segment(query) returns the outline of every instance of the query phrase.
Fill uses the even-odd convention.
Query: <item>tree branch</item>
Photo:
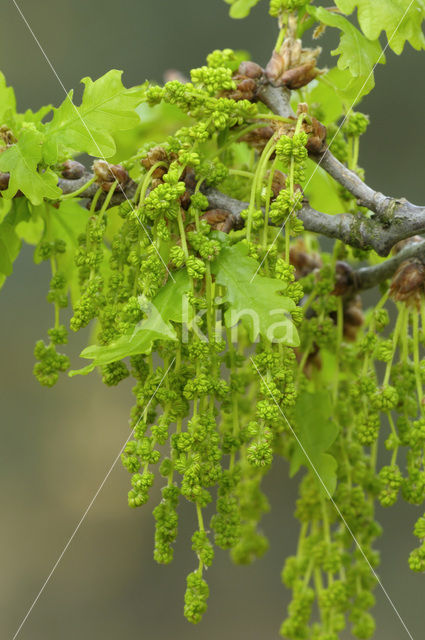
[[[352,194],[356,197],[359,205],[364,206],[374,212],[380,217],[386,217],[386,216],[396,200],[372,189],[366,184],[361,179],[355,172],[349,169],[336,158],[331,152],[328,147],[322,154],[314,155],[309,155],[314,161]]]
[[[362,290],[372,288],[381,282],[392,277],[400,265],[405,261],[414,258],[418,258],[425,261],[425,240],[421,240],[423,241],[410,243],[405,247],[395,256],[377,265],[361,268],[353,272],[354,285],[356,290]]]
[[[360,213],[355,215],[346,213],[332,215],[320,212],[311,207],[308,202],[304,202],[301,210],[297,212],[297,216],[303,223],[306,230],[340,240],[353,247],[363,249],[374,249],[380,256],[387,256],[394,245],[398,242],[419,233],[425,233],[425,210],[420,207],[415,207],[409,203],[408,214],[401,205],[394,213],[392,223],[388,226],[373,217],[369,218]],[[235,226],[241,227],[241,220],[240,212],[248,207],[248,203],[237,200],[211,188],[204,191],[212,208],[221,208],[230,211],[234,219]]]
[[[260,82],[255,96],[275,114],[287,118],[296,116],[290,104],[291,92],[287,87],[275,87],[267,81]]]
[[[63,194],[71,194],[81,188],[95,176],[86,169],[81,177],[74,179],[59,178],[58,185],[62,190]],[[117,205],[127,199],[131,199],[136,191],[137,185],[134,181],[130,180],[124,187],[122,185],[118,185],[111,199],[111,206]],[[85,198],[92,199],[96,193],[100,186],[98,182],[94,182],[85,190],[78,195],[79,198]],[[106,196],[107,192],[99,198],[99,207]]]

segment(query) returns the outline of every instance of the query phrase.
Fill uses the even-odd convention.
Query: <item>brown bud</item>
[[[266,144],[274,134],[274,129],[268,126],[266,127],[261,127],[250,132],[239,138],[239,140],[245,142],[249,145],[253,147],[258,151],[261,152],[264,148]]]
[[[311,60],[311,61],[295,68],[284,71],[280,77],[279,85],[284,85],[292,90],[300,89],[310,83],[314,79],[315,79],[319,72],[316,68],[316,60]]]
[[[255,79],[260,77],[263,75],[264,71],[261,66],[254,62],[250,61],[244,61],[240,63],[238,70],[239,74],[245,76],[249,78]]]
[[[254,95],[257,88],[257,83],[253,79],[245,77],[243,77],[239,83],[237,85],[237,89],[243,93],[251,93]]]
[[[196,175],[192,167],[186,166],[184,170],[181,178],[184,182],[188,191],[193,193],[196,187],[197,182]]]
[[[267,64],[265,71],[267,78],[273,84],[278,82],[281,76],[284,71],[284,63],[282,57],[278,52],[274,50],[272,56]]]
[[[179,197],[181,207],[185,210],[187,210],[189,208],[191,200],[189,191],[187,190]]]
[[[152,174],[152,178],[156,178],[161,180],[167,171],[168,170],[164,167],[160,166],[155,169]]]
[[[337,296],[341,296],[346,294],[353,288],[354,284],[354,273],[352,267],[348,263],[341,261],[337,261],[335,267],[335,285],[332,294]]]
[[[307,378],[311,378],[315,370],[321,370],[323,365],[322,360],[320,354],[319,347],[315,344],[313,344],[306,360],[303,371]],[[302,352],[296,348],[295,353],[298,363],[301,363],[302,356]]]
[[[416,235],[398,242],[393,247],[391,253],[395,255],[397,254],[404,248],[410,244],[418,243],[423,241],[423,240],[422,236]]]
[[[308,252],[304,240],[300,239],[290,248],[290,262],[296,269],[295,275],[297,280],[300,278],[304,277],[315,270],[321,268],[322,262],[320,255],[315,252]]]
[[[279,170],[275,170],[273,176],[271,188],[272,190],[273,196],[275,199],[281,190],[286,188],[286,180],[287,176],[283,172]],[[269,171],[267,176],[268,178]]]
[[[359,328],[364,322],[364,317],[361,297],[359,295],[355,295],[344,302],[343,314],[344,330],[344,335],[349,339],[354,339]]]
[[[306,146],[309,153],[315,154],[319,154],[324,152],[326,148],[326,140],[327,130],[325,126],[316,119],[317,118],[312,117],[311,127],[312,129]]]
[[[0,190],[4,190],[8,188],[10,176],[11,175],[7,172],[0,172]]]
[[[289,37],[284,40],[281,48],[278,52],[274,50],[271,58],[266,67],[266,75],[269,81],[275,86],[287,86],[290,90],[298,89],[306,85],[314,79],[320,72],[316,67],[317,58],[321,50],[320,48],[312,49],[309,48],[303,49],[300,40]]]
[[[232,90],[223,91],[220,95],[227,98],[232,99],[236,101],[243,100],[254,100],[256,96],[257,90],[257,82],[253,79],[238,73],[233,75],[233,79],[236,84],[236,89]]]
[[[98,182],[102,184],[102,189],[108,192],[110,187],[103,183],[113,183],[116,179],[121,185],[125,185],[129,180],[129,175],[126,169],[120,165],[113,165],[103,160],[95,160],[93,164],[93,170]]]
[[[85,167],[80,163],[74,160],[69,159],[64,162],[62,166],[62,174],[63,178],[71,180],[75,180],[80,178],[84,176],[85,171]]]
[[[397,301],[403,301],[412,304],[419,305],[421,295],[425,291],[424,287],[425,281],[425,266],[419,259],[411,259],[403,262],[398,268],[392,280],[390,288],[390,295]]]
[[[364,322],[364,316],[362,310],[361,305],[351,305],[346,309],[344,309],[344,324],[350,325],[354,327],[360,327]]]
[[[148,170],[158,162],[168,163],[169,161],[168,155],[164,148],[160,146],[156,146],[149,150],[145,158],[144,157],[141,161],[142,166]]]
[[[232,214],[228,211],[219,209],[212,209],[205,212],[205,213],[200,217],[208,222],[212,228],[227,233],[233,228],[233,218]]]
[[[2,125],[1,127],[0,125],[0,137],[4,142],[6,146],[9,146],[17,142],[17,138],[15,137],[10,128],[6,125]]]

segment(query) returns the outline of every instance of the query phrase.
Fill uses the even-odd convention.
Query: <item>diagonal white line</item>
[[[40,50],[45,59],[59,83],[81,122],[95,145],[99,153],[99,157],[103,159],[106,163],[112,176],[111,164],[107,161],[98,144],[77,108],[72,101],[61,79],[55,69],[51,61],[28,22],[21,9],[15,0],[12,1]],[[138,215],[131,201],[127,196],[121,184],[118,182],[118,186],[122,193],[126,201],[130,204],[132,212],[135,216],[156,252],[171,279],[175,282],[175,279],[169,270],[164,260],[160,254],[147,229]]]
[[[346,121],[363,90],[370,78],[374,73],[375,69],[380,62],[385,53],[411,7],[416,0],[411,0],[411,1],[393,32],[387,42],[384,48],[381,52],[377,60],[351,105],[339,126],[338,127],[328,146],[329,149],[342,127]],[[272,243],[263,258],[256,271],[252,277],[250,283],[254,279],[285,226],[288,218],[294,213],[295,209],[294,207],[286,217]],[[317,164],[308,180],[304,186],[304,190],[308,186],[320,166],[327,151],[325,151]]]
[[[251,361],[267,389],[273,401],[276,405],[301,449],[308,461],[311,467],[324,489],[333,506],[363,557],[386,597],[408,635],[411,640],[414,640],[406,624],[400,614],[378,575],[372,566],[363,549],[333,498],[313,462],[282,409],[276,400],[265,379],[261,373],[252,357],[250,356]]]
[[[148,402],[143,412],[140,416],[127,439],[124,443],[94,495],[79,521],[73,532],[52,568],[38,593],[20,624],[12,639],[15,640],[20,632],[22,628],[45,589],[51,578],[84,521],[91,508],[106,482],[130,439],[133,435],[135,429],[140,422],[143,416],[143,414],[148,408],[167,375],[171,367],[175,361],[174,357],[169,366]]]

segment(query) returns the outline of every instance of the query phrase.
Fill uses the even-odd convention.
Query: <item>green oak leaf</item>
[[[13,268],[13,263],[18,256],[21,248],[21,236],[17,231],[22,224],[24,224],[31,219],[28,202],[25,198],[18,198],[8,202],[8,210],[0,225],[0,289],[7,277],[12,274]]]
[[[15,231],[13,226],[4,220],[0,225],[0,274],[7,276],[11,275],[13,268],[13,263],[19,253],[21,244],[20,240]]]
[[[338,187],[338,183],[316,163],[309,159],[306,166],[306,183],[305,192],[311,206],[317,210],[330,214],[335,214],[340,212],[344,208],[344,204],[340,196],[340,191]]]
[[[321,491],[326,494],[323,486],[317,477],[318,473],[330,495],[335,491],[337,478],[336,473],[337,463],[334,457],[327,452],[336,439],[340,428],[332,419],[333,412],[331,398],[327,391],[322,390],[311,393],[304,391],[298,396],[295,408],[295,421],[294,430],[304,450],[296,442],[290,461],[290,477],[294,476],[302,464],[311,469],[319,484]],[[317,474],[312,470],[313,466]]]
[[[133,332],[122,336],[110,344],[105,346],[92,345],[86,348],[79,355],[84,358],[93,359],[93,363],[82,369],[70,372],[70,376],[90,373],[94,367],[104,365],[119,360],[128,356],[143,353],[149,353],[155,340],[160,339],[177,340],[177,335],[173,327],[170,323],[174,322],[181,323],[192,319],[192,313],[185,294],[190,288],[190,280],[186,270],[181,270],[174,275],[175,281],[169,280],[149,305],[147,309],[147,317],[136,326]]]
[[[3,125],[9,116],[15,113],[16,109],[16,101],[14,92],[13,88],[6,85],[6,81],[4,75],[0,71],[0,119]]]
[[[141,123],[135,108],[142,102],[145,92],[144,86],[127,89],[122,83],[121,78],[122,72],[113,69],[95,81],[88,77],[81,79],[85,86],[81,105],[77,106],[72,102],[73,92],[71,91],[61,105],[54,110],[53,118],[46,126],[46,143],[49,148],[49,157],[51,162],[60,146],[80,152],[85,152],[93,156],[111,157],[115,152],[116,148],[114,137],[114,132],[131,129]]]
[[[422,23],[425,18],[425,0],[376,0],[334,0],[336,4],[342,12],[349,15],[357,8],[358,21],[363,32],[369,40],[377,40],[382,31],[386,32],[388,43],[392,50],[397,54],[402,53],[406,40],[417,50],[425,49],[425,39],[422,29]]]
[[[290,311],[296,307],[293,300],[279,293],[287,287],[284,282],[256,274],[258,263],[252,258],[248,256],[248,249],[245,243],[239,243],[232,246],[224,246],[216,260],[212,263],[211,270],[215,274],[217,283],[226,287],[226,293],[225,302],[229,302],[229,307],[226,311],[224,316],[226,327],[235,326],[240,319],[248,331],[251,342],[255,341],[259,334],[271,340],[278,341],[291,346],[299,346],[299,337],[296,329],[289,315]]]
[[[77,302],[80,296],[80,291],[78,270],[75,269],[74,255],[78,247],[78,237],[86,231],[86,227],[89,214],[86,208],[80,205],[77,199],[71,199],[60,202],[59,208],[54,207],[48,203],[46,204],[47,210],[46,212],[49,217],[49,226],[52,237],[64,239],[66,246],[66,252],[56,255],[56,260],[58,271],[65,276],[72,303]]]
[[[355,105],[374,88],[375,84],[373,72],[366,76],[353,77],[348,70],[343,70],[335,67],[320,78],[319,82],[322,86],[326,84],[330,92],[331,100],[335,100],[336,95],[340,99],[346,112]],[[315,97],[316,101],[319,98]]]
[[[42,203],[44,198],[55,199],[61,195],[61,191],[57,186],[57,176],[49,168],[42,172],[37,169],[42,157],[43,134],[34,129],[25,129],[22,133],[18,141],[0,155],[0,171],[10,172],[10,179],[8,188],[2,192],[2,196],[9,199],[13,198],[19,189],[26,196],[31,203],[37,205]]]
[[[372,71],[374,67],[378,62],[385,63],[385,59],[380,46],[379,41],[366,38],[362,33],[343,16],[328,11],[322,7],[312,7],[308,10],[315,18],[324,24],[330,26],[335,27],[341,30],[341,38],[338,48],[332,51],[332,55],[340,55],[338,62],[338,68],[343,70],[348,68],[353,77],[367,77]]]
[[[261,0],[225,0],[226,4],[231,4],[231,7],[229,11],[230,17],[238,19],[244,18],[248,16],[251,10]]]
[[[348,69],[342,70],[337,67],[334,67],[304,88],[306,95],[305,100],[310,104],[317,103],[320,107],[323,114],[321,121],[326,126],[336,121],[373,89],[375,85],[373,73],[363,77],[353,77]]]

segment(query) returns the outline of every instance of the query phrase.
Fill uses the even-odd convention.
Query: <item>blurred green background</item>
[[[180,531],[173,565],[163,568],[153,563],[153,519],[150,513],[160,494],[157,487],[148,506],[133,512],[125,502],[130,478],[118,462],[19,635],[22,640],[111,640],[116,638],[187,639],[276,638],[290,596],[279,580],[284,557],[295,550],[298,526],[292,515],[296,496],[296,484],[288,481],[286,464],[277,462],[264,485],[273,509],[264,519],[264,530],[270,539],[270,551],[252,567],[235,567],[221,550],[207,575],[211,593],[208,612],[200,626],[192,627],[182,616],[185,575],[196,567],[189,539],[196,525],[193,505],[182,505]],[[0,296],[1,365],[0,370],[1,416],[0,498],[2,521],[0,529],[0,637],[11,639],[128,435],[127,416],[132,403],[129,383],[115,389],[103,387],[98,377],[62,379],[52,391],[39,387],[32,374],[34,344],[51,324],[52,310],[45,300],[48,284],[47,268],[32,266],[32,249],[25,248]],[[164,70],[172,68],[185,72],[201,63],[213,48],[247,48],[258,63],[266,64],[276,37],[276,27],[262,2],[247,21],[231,21],[223,0],[71,0],[19,0],[20,7],[67,89],[77,86],[83,76],[96,78],[111,68],[123,69],[125,85],[139,84],[147,78],[161,81]],[[362,109],[370,114],[372,124],[362,144],[361,159],[371,185],[383,192],[425,203],[423,110],[425,55],[407,48],[401,59],[389,52],[386,66],[377,68],[375,92],[364,101]],[[377,514],[385,532],[378,544],[383,556],[380,577],[415,639],[423,636],[425,577],[410,573],[406,557],[416,543],[410,530],[421,509],[400,505]],[[1,1],[0,67],[16,91],[21,110],[63,101],[63,91],[11,0]],[[377,588],[377,640],[397,640],[408,636],[382,592]],[[87,334],[74,336],[68,351],[75,366]],[[336,41],[328,34],[321,44],[326,49]],[[330,63],[330,55],[323,55],[321,64]]]

